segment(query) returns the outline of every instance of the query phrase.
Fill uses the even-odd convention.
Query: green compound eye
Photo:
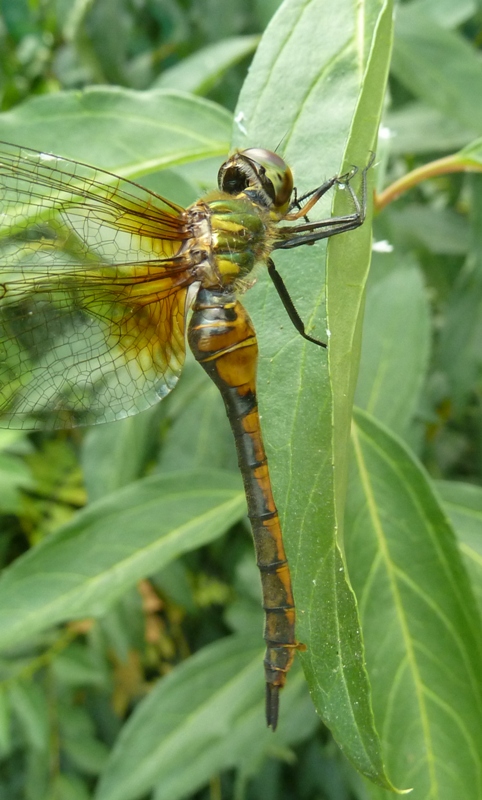
[[[293,178],[291,170],[281,157],[270,151],[260,148],[251,148],[236,153],[226,162],[221,167],[218,177],[218,186],[224,191],[230,194],[236,195],[250,188],[259,190],[264,196],[265,204],[283,214],[287,210],[293,189]]]
[[[293,188],[293,176],[291,170],[284,160],[275,153],[261,148],[254,148],[242,151],[242,155],[250,161],[257,170],[266,191],[265,182],[269,182],[273,188],[272,191],[272,197],[274,205],[277,209],[287,204],[290,199]]]

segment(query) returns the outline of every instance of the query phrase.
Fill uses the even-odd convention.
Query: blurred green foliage
[[[160,76],[194,53],[227,39],[261,33],[280,1],[233,0],[228,3],[211,0],[2,0],[0,7],[0,85],[1,109],[5,110],[31,95],[106,83],[139,89],[151,88]],[[218,84],[212,88],[212,98],[229,108],[234,108],[248,63],[248,57],[234,56],[241,63],[220,74]]]

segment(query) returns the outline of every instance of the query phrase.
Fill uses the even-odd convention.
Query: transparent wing
[[[165,396],[176,384],[185,356],[185,324],[188,290],[194,279],[189,249],[196,243],[190,240],[183,209],[135,184],[86,165],[10,145],[0,143],[0,425],[25,428],[62,427],[116,419],[141,411]]]

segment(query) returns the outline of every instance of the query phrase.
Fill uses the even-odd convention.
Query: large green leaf
[[[246,637],[233,636],[207,647],[170,673],[137,708],[120,735],[96,793],[95,800],[133,800],[144,796],[152,787],[158,787],[155,796],[159,800],[176,800],[197,790],[221,769],[236,767],[244,777],[255,772],[264,758],[276,754],[313,731],[316,721],[300,672],[295,671],[283,699],[289,725],[281,725],[275,736],[266,728],[263,718],[263,677],[259,667],[262,654],[258,642]]]
[[[401,442],[365,413],[357,411],[353,432],[354,457],[347,512],[346,546],[350,573],[359,603],[369,672],[373,677],[373,707],[378,728],[382,736],[387,767],[398,785],[411,786],[413,800],[457,800],[478,800],[482,794],[482,626],[469,581],[464,569],[454,536],[423,469]],[[388,793],[372,786],[371,796],[388,799]]]
[[[59,155],[111,170],[124,177],[132,179],[160,169],[211,156],[224,156],[228,150],[231,115],[215,103],[175,91],[159,90],[139,92],[118,88],[103,87],[89,89],[79,92],[66,92],[34,98],[0,116],[0,139],[6,141]]]
[[[141,578],[158,570],[181,554],[212,540],[241,518],[245,509],[245,501],[236,475],[203,469],[203,471],[145,478],[90,505],[48,539],[12,564],[4,573],[0,581],[0,647],[7,647],[27,639],[50,625],[73,618],[102,615],[114,601]]]
[[[272,287],[263,281],[245,297],[260,340],[259,395],[275,493],[283,521],[298,610],[298,636],[308,646],[303,662],[315,705],[350,759],[366,774],[387,785],[376,744],[354,599],[344,573],[343,559],[334,533],[341,528],[345,486],[347,441],[358,358],[363,290],[370,257],[370,225],[330,241],[326,299],[323,266],[327,249],[324,244],[276,255],[276,264],[309,331],[323,340],[330,334],[328,355],[300,338],[293,329]],[[375,142],[390,49],[391,7],[383,2],[363,2],[356,7],[347,0],[330,7],[322,0],[300,0],[284,4],[272,22],[258,50],[235,113],[235,144],[277,148],[293,168],[298,189],[302,193],[354,164],[366,166]],[[352,211],[345,192],[338,192],[333,211],[338,214]],[[316,216],[330,215],[332,199],[328,197]]]

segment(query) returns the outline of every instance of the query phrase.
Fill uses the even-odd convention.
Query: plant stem
[[[398,180],[393,183],[379,194],[375,194],[374,203],[375,212],[379,212],[391,202],[395,200],[402,194],[412,188],[426,179],[453,172],[474,171],[482,171],[482,164],[474,160],[464,157],[460,154],[454,154],[428,163],[408,173]]]

